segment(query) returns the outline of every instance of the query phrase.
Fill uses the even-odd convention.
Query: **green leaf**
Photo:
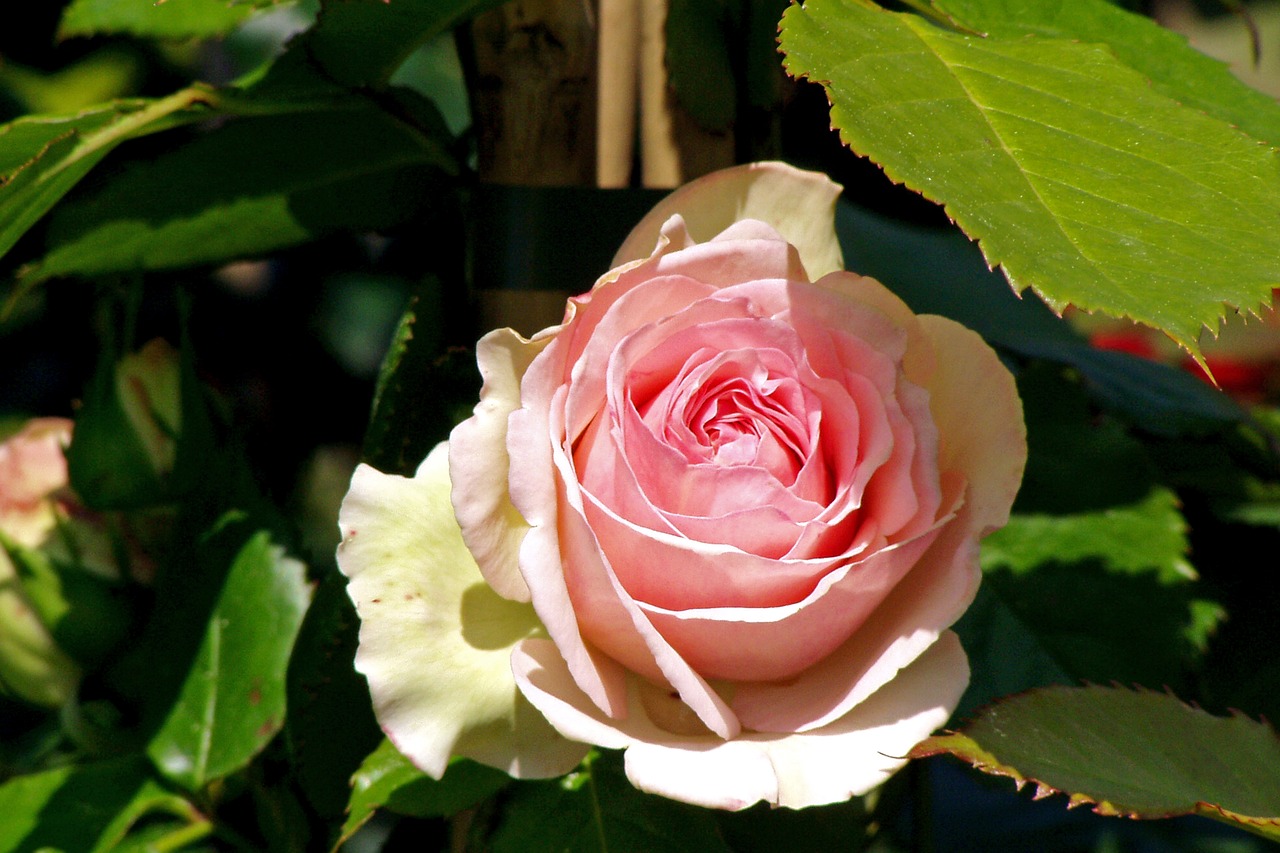
[[[347,818],[343,825],[340,842],[344,842],[378,810],[384,808],[396,813],[416,817],[447,817],[478,804],[512,783],[512,779],[502,772],[465,759],[453,759],[441,780],[432,779],[414,766],[386,739],[366,758],[352,779],[352,788]]]
[[[59,208],[51,223],[49,254],[28,273],[29,281],[70,274],[87,276],[136,270],[179,268],[255,255],[318,238],[340,230],[376,230],[398,224],[429,204],[434,170],[454,168],[454,161],[436,143],[378,109],[364,108],[242,119],[149,161],[132,163],[96,193]]]
[[[143,71],[141,57],[131,52],[114,47],[108,47],[96,51],[75,62],[53,71],[38,70],[7,62],[0,69],[0,84],[9,96],[19,101],[25,113],[68,113],[97,106],[103,102],[124,96],[135,90]]]
[[[982,542],[982,564],[984,571],[1005,570],[1019,575],[1034,571],[1036,567],[1051,561],[1067,563],[1100,561],[1111,571],[1122,574],[1151,574],[1162,583],[1175,584],[1192,579],[1196,576],[1186,557],[1188,546],[1186,524],[1179,509],[1178,497],[1169,489],[1156,488],[1135,503],[1068,515],[1034,514],[1015,514],[1006,527],[992,534]]]
[[[1079,369],[1086,379],[1086,388],[1101,405],[1151,434],[1169,436],[1209,433],[1246,420],[1249,416],[1243,407],[1226,394],[1181,369],[1120,352],[1079,347],[1066,361]]]
[[[438,280],[431,276],[418,287],[401,319],[381,368],[369,426],[366,432],[363,455],[365,461],[382,471],[411,476],[433,446],[446,438],[454,425],[469,416],[479,392],[479,378],[475,369],[474,353],[457,351],[441,352],[445,316],[442,289]]]
[[[867,844],[876,831],[875,819],[868,811],[868,798],[857,797],[842,803],[798,809],[778,808],[763,802],[737,812],[716,810],[714,816],[729,848],[736,851],[787,851],[791,853],[830,853],[835,850],[850,853],[868,848]]]
[[[999,273],[988,268],[979,249],[956,228],[931,228],[908,223],[841,200],[836,206],[836,229],[847,269],[879,280],[901,297],[917,313],[931,313],[950,317],[982,335],[989,343],[1022,352],[1031,345],[1060,355],[1053,360],[1063,361],[1073,349],[1088,347],[1083,337],[1066,321],[1055,315],[1037,300],[1019,298]],[[1051,358],[1046,351],[1033,354]]]
[[[122,584],[106,579],[79,566],[57,563],[46,552],[14,545],[0,533],[0,553],[7,552],[21,580],[21,587],[32,609],[48,629],[58,646],[82,666],[92,669],[108,657],[126,637],[132,622],[132,604]]]
[[[31,851],[42,849],[97,851],[115,850],[132,825],[145,815],[158,811],[183,817],[192,827],[199,827],[205,821],[186,800],[170,792],[149,776],[149,764],[138,756],[99,763],[64,766],[56,769],[14,778],[0,786],[0,851]]]
[[[251,5],[230,3],[225,0],[168,0],[162,3],[151,0],[73,0],[64,10],[58,31],[58,39],[106,34],[127,34],[144,37],[167,39],[203,38],[224,35],[242,24],[255,11]]]
[[[1156,483],[1156,470],[1144,446],[1129,435],[1114,418],[1096,417],[1078,377],[1054,364],[1035,363],[1024,368],[1018,375],[1018,387],[1028,428],[1028,462],[1015,507],[1015,512],[1064,514],[1093,512],[1136,502],[1147,496]]]
[[[880,279],[917,312],[945,315],[980,333],[990,344],[1027,356],[1072,365],[1086,378],[1086,387],[1102,406],[1150,432],[1163,436],[1210,431],[1246,418],[1244,410],[1228,396],[1181,370],[1119,352],[1102,351],[1091,346],[1069,323],[1054,315],[1039,301],[1017,297],[1000,274],[987,268],[979,250],[956,229],[927,228],[904,223],[843,202],[837,205],[836,227],[848,269]]]
[[[714,133],[735,130],[741,138],[744,119],[750,119],[744,108],[766,111],[777,109],[785,78],[780,69],[777,54],[777,22],[786,6],[786,0],[673,0],[668,5],[665,27],[666,45],[665,58],[670,84],[680,104],[701,127]]]
[[[1194,436],[1150,444],[1150,450],[1167,482],[1190,500],[1206,503],[1218,519],[1231,523],[1280,529],[1280,412],[1257,406],[1250,409],[1248,421],[1220,434],[1209,436]]]
[[[245,766],[284,724],[286,666],[310,598],[302,564],[286,556],[264,531],[250,537],[235,558],[206,625],[201,643],[170,713],[147,747],[147,754],[166,777],[192,791]]]
[[[737,86],[730,46],[730,0],[672,0],[666,18],[666,62],[670,84],[681,104],[703,128],[713,131],[725,131],[732,126],[736,114]]]
[[[1174,493],[1156,482],[1157,471],[1143,447],[1110,418],[1097,416],[1090,408],[1083,389],[1058,367],[1041,364],[1024,369],[1018,379],[1028,424],[1029,458],[1024,484],[1008,526],[983,540],[984,582],[979,598],[957,627],[971,657],[974,677],[965,707],[1029,687],[1082,679],[1182,686],[1204,655],[1208,633],[1222,617],[1221,607],[1208,600],[1188,562],[1187,526]]]
[[[351,794],[350,778],[382,737],[371,707],[367,681],[353,668],[359,621],[346,590],[345,578],[333,566],[322,577],[302,625],[289,665],[287,686],[289,711],[285,730],[299,786],[314,811],[334,824],[341,819]],[[344,732],[341,737],[333,737],[335,730]]]
[[[980,708],[999,697],[1037,687],[1074,683],[1075,679],[1054,657],[1036,627],[1017,614],[989,584],[984,583],[979,589],[974,601],[954,627],[969,657],[971,673],[970,683],[952,719],[968,719]]]
[[[967,26],[997,38],[1021,38],[1028,34],[1108,45],[1122,62],[1149,79],[1155,89],[1179,102],[1235,126],[1259,140],[1280,146],[1280,107],[1275,100],[1241,82],[1225,63],[1188,48],[1186,38],[1161,26],[1145,16],[1129,12],[1103,0],[932,0],[932,5]]]
[[[323,0],[315,26],[290,43],[290,52],[302,51],[330,78],[343,85],[356,87],[383,86],[413,51],[436,35],[489,8],[499,5],[504,0],[398,0],[388,3],[381,0]]]
[[[1091,804],[1097,813],[1140,818],[1159,818],[1190,814],[1206,815],[1280,841],[1280,740],[1269,726],[1236,713],[1224,719],[1186,705],[1168,694],[1090,686],[1082,688],[1052,687],[1033,691],[992,705],[960,732],[931,737],[910,751],[915,759],[948,751],[987,773],[1009,776],[1018,784],[1035,783],[1038,797],[1064,792],[1072,805]]]
[[[208,117],[209,111],[200,107],[209,103],[211,93],[203,87],[194,86],[159,100],[130,99],[67,116],[35,116],[22,118],[0,127],[0,257],[9,251],[21,235],[31,227],[107,154],[123,141]]]
[[[888,12],[863,0],[811,0],[786,10],[782,40],[789,72],[822,82],[832,102],[832,120],[853,150],[878,162],[889,176],[939,202],[1019,291],[1031,286],[1058,312],[1068,305],[1134,319],[1163,330],[1195,355],[1201,326],[1217,327],[1227,303],[1251,310],[1268,300],[1280,277],[1280,162],[1272,150],[1219,119],[1178,103],[1103,46],[1041,36],[983,37],[946,31],[914,15]]]
[[[559,780],[516,784],[503,801],[500,820],[483,847],[496,853],[577,853],[642,850],[661,850],[673,853],[725,853],[729,850],[710,812],[633,789],[623,774],[621,753],[604,750],[594,757],[589,756],[582,769]]]
[[[1191,661],[1203,650],[1207,632],[1222,614],[1213,604],[1195,599],[1194,571],[1187,561],[1186,527],[1173,492],[1158,487],[1137,503],[1097,511],[1063,515],[1014,515],[1007,526],[983,542],[982,561],[986,581],[1007,607],[1036,634],[1040,645],[1076,679],[1171,685],[1182,684]]]

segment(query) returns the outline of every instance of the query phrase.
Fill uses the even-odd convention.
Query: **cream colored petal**
[[[797,248],[811,280],[844,267],[834,228],[834,205],[842,188],[821,173],[804,171],[780,162],[771,161],[742,165],[710,173],[679,188],[659,202],[630,233],[613,260],[613,266],[648,257],[653,251],[663,224],[673,215],[682,215],[691,238],[700,243],[708,241],[738,220],[753,219],[766,222]]]
[[[551,336],[527,340],[509,328],[489,332],[477,345],[477,359],[484,384],[472,417],[455,427],[450,437],[449,462],[453,505],[464,539],[490,586],[502,596],[517,601],[528,602],[531,596],[518,568],[518,551],[529,526],[511,502],[508,490],[509,459],[506,440],[509,414],[520,407],[520,382],[531,361],[545,346]]]
[[[362,621],[355,667],[367,676],[375,710],[381,725],[398,749],[428,774],[440,778],[451,755],[464,755],[522,777],[549,777],[569,772],[585,754],[586,748],[561,738],[516,690],[510,666],[510,650],[523,639],[543,633],[530,605],[502,598],[488,586],[462,540],[450,502],[446,443],[434,448],[412,479],[385,474],[365,465],[358,467],[340,513],[339,567],[350,580],[348,590]]]
[[[1012,376],[980,336],[950,319],[924,314],[919,318],[921,327],[932,343],[938,366],[927,387],[931,396],[931,407],[940,438],[939,470],[962,474],[968,485],[965,501],[975,531],[982,536],[1005,524],[1021,482],[1027,455],[1026,431],[1021,402]]]
[[[636,699],[626,720],[612,720],[603,715],[576,686],[551,643],[534,640],[522,643],[513,655],[513,668],[524,695],[566,736],[610,748],[627,748],[625,763],[628,778],[641,790],[707,807],[740,809],[762,800],[775,805],[797,808],[840,802],[875,789],[904,764],[906,751],[947,721],[968,681],[968,663],[956,636],[948,631],[927,651],[882,688],[843,717],[822,728],[799,734],[746,733],[727,741],[711,735],[677,735],[655,726]]]

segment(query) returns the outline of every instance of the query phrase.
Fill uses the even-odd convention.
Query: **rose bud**
[[[51,418],[32,420],[0,445],[0,624],[0,690],[30,703],[55,707],[64,703],[73,692],[81,674],[75,662],[61,649],[27,599],[8,550],[20,547],[36,547],[48,540],[58,523],[59,508],[51,496],[65,487],[67,478],[63,448],[70,440],[71,422]]]
[[[139,351],[127,355],[117,363],[115,371],[117,392],[122,409],[158,475],[166,475],[173,470],[178,436],[181,430],[181,382],[179,353],[166,341],[157,337],[145,344]]]
[[[85,509],[69,488],[65,449],[73,434],[70,420],[48,418],[29,421],[22,429],[0,445],[0,690],[35,704],[59,706],[69,698],[79,680],[81,664],[95,664],[121,640],[128,628],[130,613],[118,593],[120,540],[103,515]]]

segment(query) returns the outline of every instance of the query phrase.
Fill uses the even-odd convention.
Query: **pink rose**
[[[977,539],[1005,522],[1025,463],[1025,431],[1012,378],[979,336],[942,317],[917,316],[875,280],[842,271],[832,225],[835,184],[776,163],[718,172],[677,192],[646,218],[590,293],[571,299],[563,323],[526,340],[508,329],[489,333],[476,349],[485,384],[474,416],[454,430],[447,454],[453,506],[460,529],[448,544],[413,542],[410,493],[434,507],[443,488],[443,450],[429,458],[411,485],[362,468],[344,507],[341,563],[364,621],[360,659],[384,727],[405,754],[432,773],[452,754],[471,755],[525,776],[566,771],[581,752],[572,742],[626,749],[626,774],[641,789],[708,806],[739,808],[761,800],[794,808],[842,800],[883,783],[911,746],[945,722],[969,679],[965,657],[949,627],[969,605],[978,584]],[[469,716],[406,678],[404,655],[435,643],[412,677],[470,693],[475,682],[451,674],[442,630],[463,634],[454,652],[509,656],[513,676],[474,704],[490,711]],[[474,557],[473,580],[456,598],[434,597],[444,561]],[[479,642],[503,610],[524,620],[525,628]],[[544,720],[571,743],[528,736]],[[468,594],[488,602],[483,613],[467,605]]]

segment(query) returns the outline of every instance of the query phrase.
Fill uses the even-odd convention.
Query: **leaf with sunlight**
[[[889,12],[864,0],[811,0],[784,15],[781,40],[790,73],[822,83],[832,103],[832,120],[847,145],[880,164],[888,176],[939,202],[1019,291],[1031,286],[1055,311],[1070,306],[1133,319],[1162,330],[1195,355],[1203,326],[1215,330],[1229,306],[1255,311],[1280,283],[1280,162],[1271,148],[1221,119],[1177,101],[1105,45],[1004,27],[989,36],[945,29],[917,15]]]
[[[137,36],[173,39],[199,38],[224,35],[242,24],[254,11],[253,5],[228,3],[224,0],[175,0],[171,2],[157,2],[149,0],[74,0],[64,10],[59,29],[60,38],[80,37],[101,34],[129,34]]]

